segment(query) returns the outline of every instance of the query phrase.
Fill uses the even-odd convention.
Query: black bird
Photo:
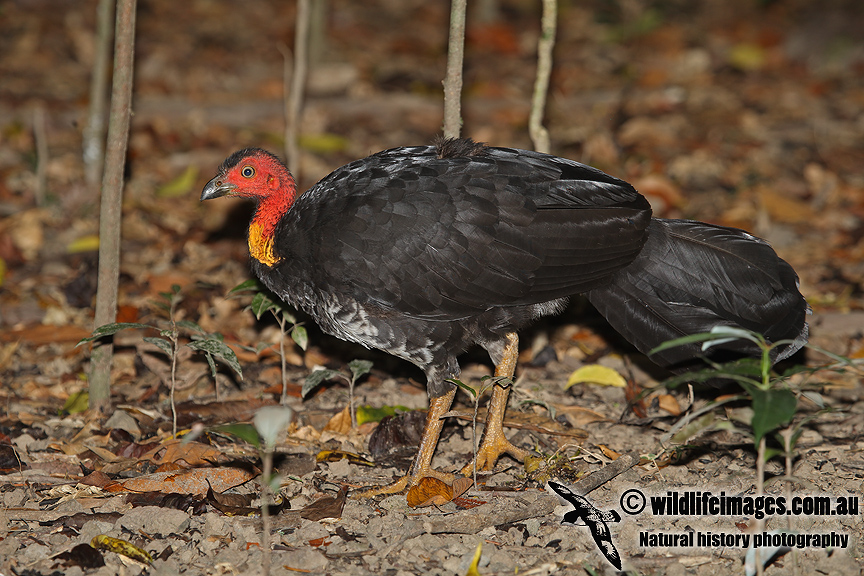
[[[672,338],[708,331],[719,324],[762,332],[769,341],[791,340],[775,349],[776,360],[788,357],[807,342],[806,306],[794,270],[763,241],[743,231],[690,221],[654,219],[648,201],[627,183],[588,166],[570,160],[530,151],[491,147],[465,139],[447,139],[433,146],[402,147],[380,152],[337,169],[301,195],[282,161],[259,148],[242,149],[228,157],[202,192],[201,200],[236,195],[258,203],[249,228],[248,241],[254,273],[280,298],[309,314],[326,333],[407,359],[425,371],[430,402],[423,438],[410,474],[390,487],[395,491],[428,475],[449,478],[429,466],[442,425],[456,388],[445,380],[459,376],[458,354],[476,343],[485,348],[495,363],[497,376],[512,377],[518,351],[517,331],[539,317],[562,311],[571,295],[583,293],[623,336],[644,353]],[[505,439],[502,424],[509,388],[494,387],[476,466],[489,470],[503,452],[522,460],[527,453]],[[651,357],[662,366],[680,367],[701,354],[699,344],[669,349]],[[711,348],[709,352],[759,353],[752,343],[742,340]]]

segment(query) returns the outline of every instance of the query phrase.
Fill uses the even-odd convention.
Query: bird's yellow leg
[[[414,485],[424,477],[434,477],[449,484],[453,481],[454,475],[437,471],[431,468],[431,464],[434,453],[444,422],[442,416],[450,410],[456,391],[455,387],[440,397],[431,398],[420,446],[410,473],[391,484],[362,492],[361,497],[370,497],[382,494],[394,494]]]
[[[514,445],[504,436],[503,425],[503,420],[510,390],[510,386],[505,387],[496,384],[493,388],[487,415],[486,423],[482,440],[475,459],[477,470],[490,471],[500,455],[507,453],[521,462],[531,453]],[[495,369],[495,377],[513,378],[518,357],[518,337],[516,333],[507,333],[502,357]],[[463,468],[461,472],[467,476],[472,475],[474,467],[473,461]]]

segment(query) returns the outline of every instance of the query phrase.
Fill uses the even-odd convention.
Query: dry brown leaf
[[[406,496],[408,504],[412,507],[441,506],[452,500],[454,496],[454,491],[453,487],[436,478],[430,477],[424,477],[418,483],[411,487]]]
[[[163,293],[170,293],[172,290],[172,286],[177,285],[183,288],[189,285],[194,280],[187,275],[178,273],[173,274],[155,275],[148,276],[147,280],[150,289],[148,293],[155,298],[158,297]]]
[[[454,479],[452,486],[436,478],[430,477],[424,477],[414,486],[409,491],[406,497],[409,505],[413,507],[440,506],[457,498],[460,498],[473,484],[472,479],[465,477]]]
[[[639,178],[635,179],[630,183],[642,194],[652,200],[659,200],[663,204],[655,210],[662,213],[672,208],[677,208],[684,204],[680,188],[667,177],[657,174],[649,174]],[[653,208],[656,202],[652,202]]]
[[[453,499],[457,498],[461,496],[470,489],[473,485],[473,479],[466,477],[462,477],[454,480],[452,485],[453,491]]]
[[[346,501],[347,492],[347,488],[343,486],[335,497],[323,497],[316,500],[302,509],[299,514],[302,518],[312,521],[318,521],[329,518],[340,518]]]
[[[681,413],[681,408],[676,398],[667,394],[662,394],[657,397],[660,409],[661,409],[675,416],[680,415]]]
[[[178,493],[204,495],[211,486],[214,491],[221,492],[240,485],[255,477],[251,471],[235,468],[229,468],[198,468],[180,472],[162,472],[150,474],[130,479],[118,484],[121,489],[134,492],[160,491],[166,493]]]
[[[554,408],[556,414],[562,414],[566,416],[569,423],[576,427],[584,426],[593,422],[610,420],[607,416],[594,410],[576,405],[568,405],[553,403],[549,405]]]
[[[625,389],[625,398],[630,405],[633,412],[638,418],[645,418],[647,415],[647,407],[644,400],[640,395],[642,391],[641,386],[632,379],[628,379],[626,388]]]
[[[91,332],[86,329],[71,325],[61,326],[39,324],[24,328],[12,330],[6,330],[0,331],[0,342],[15,342],[23,340],[38,346],[54,343],[66,343],[77,342],[86,337],[90,336]]]
[[[319,348],[314,347],[309,347],[304,355],[303,362],[306,368],[312,369],[316,366],[323,366],[331,359],[322,353]]]
[[[344,409],[332,417],[321,432],[328,431],[339,434],[349,434],[351,430],[351,417],[349,408],[347,405]]]
[[[158,465],[181,462],[187,463],[187,467],[207,465],[211,464],[219,458],[221,451],[212,446],[197,442],[184,442],[179,439],[170,439],[143,455],[141,460],[149,460]]]
[[[602,444],[598,446],[603,454],[608,458],[614,461],[618,458],[621,454],[611,449],[606,446]]]

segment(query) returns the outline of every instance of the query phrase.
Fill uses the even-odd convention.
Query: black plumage
[[[644,353],[672,337],[707,331],[718,324],[762,331],[772,341],[787,339],[791,342],[777,349],[778,359],[789,356],[807,341],[806,302],[799,292],[796,273],[763,241],[741,231],[697,222],[653,219],[649,203],[629,184],[578,162],[534,152],[484,146],[468,140],[447,140],[435,146],[405,147],[384,151],[341,167],[298,197],[285,166],[266,152],[252,148],[232,155],[205,189],[201,199],[240,194],[260,203],[250,226],[250,248],[256,275],[278,296],[310,314],[325,332],[410,360],[426,372],[430,397],[452,396],[452,385],[444,381],[460,374],[456,356],[474,343],[485,347],[499,367],[513,351],[514,333],[539,316],[560,312],[571,295],[583,293],[622,335]],[[669,367],[685,365],[701,352],[697,345],[669,350],[653,358]],[[755,353],[751,344],[735,342],[710,350]],[[251,166],[254,178],[239,173]]]

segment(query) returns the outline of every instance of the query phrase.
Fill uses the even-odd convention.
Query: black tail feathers
[[[743,231],[693,221],[655,219],[650,223],[647,243],[634,261],[614,275],[609,284],[588,293],[589,300],[617,331],[644,353],[669,340],[691,334],[707,332],[717,325],[743,328],[763,334],[770,342],[791,341],[774,349],[774,362],[790,357],[807,342],[809,307],[798,289],[798,278],[792,267],[778,256],[768,243]],[[735,340],[702,352],[700,343],[671,348],[650,356],[653,361],[672,369],[687,369],[699,356],[728,355],[759,355],[759,349],[747,340]]]

